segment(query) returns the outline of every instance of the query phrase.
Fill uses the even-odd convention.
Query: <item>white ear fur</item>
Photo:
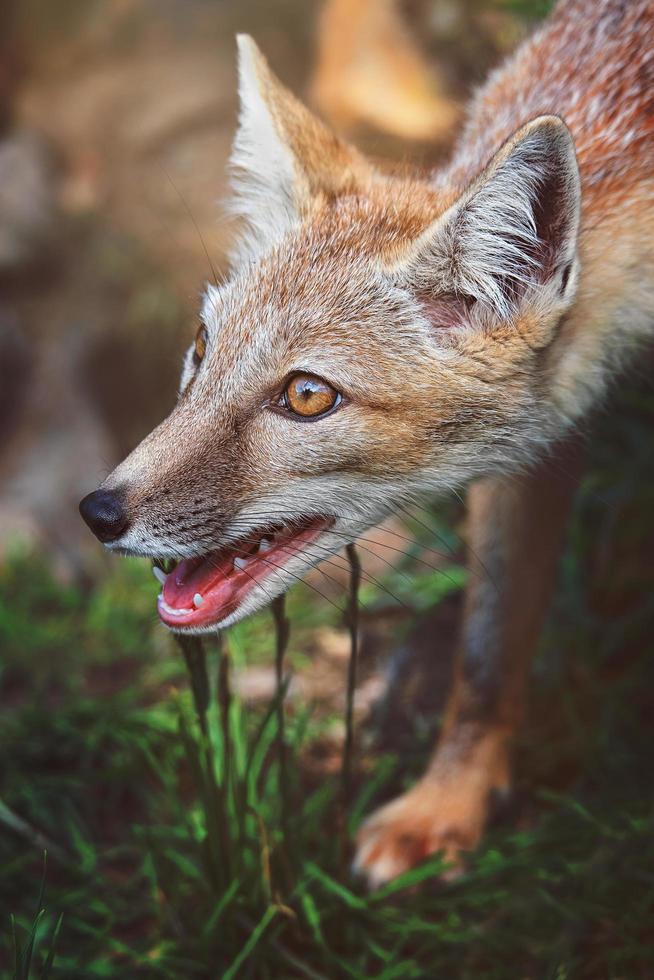
[[[241,110],[239,124],[231,158],[234,194],[232,210],[246,221],[246,233],[240,247],[241,257],[254,258],[280,239],[294,225],[308,216],[318,204],[341,194],[352,193],[375,178],[374,171],[360,154],[341,140],[284,87],[274,75],[252,39],[241,34],[238,39]]]
[[[240,250],[248,257],[254,257],[268,245],[279,239],[299,219],[296,204],[297,183],[302,177],[298,174],[292,152],[283,139],[273,117],[269,103],[264,96],[265,79],[263,73],[267,67],[254,41],[248,35],[237,35],[240,107],[239,124],[230,160],[233,194],[231,210],[247,224]]]
[[[403,283],[424,294],[452,293],[479,301],[502,318],[510,317],[528,292],[552,284],[558,297],[570,293],[574,279],[580,210],[580,182],[572,137],[562,120],[554,116],[544,116],[531,121],[514,135],[456,203],[419,237],[398,272]]]

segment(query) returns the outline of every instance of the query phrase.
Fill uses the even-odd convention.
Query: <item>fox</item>
[[[251,37],[238,36],[240,115],[231,157],[232,209],[240,219],[227,280],[206,285],[197,333],[184,358],[178,401],[170,413],[80,505],[82,518],[110,552],[176,560],[157,600],[160,621],[177,634],[212,634],[259,610],[318,565],[409,502],[466,489],[470,552],[489,574],[469,576],[454,680],[433,757],[417,784],[364,819],[354,845],[354,866],[374,889],[439,851],[455,871],[482,838],[494,796],[511,790],[512,748],[525,714],[529,668],[552,592],[568,512],[582,464],[579,433],[592,410],[652,337],[654,318],[654,4],[649,0],[566,0],[493,74],[473,99],[450,162],[433,173],[409,166],[389,174],[330,129],[277,79]]]

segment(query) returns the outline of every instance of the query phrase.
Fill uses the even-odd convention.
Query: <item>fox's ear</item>
[[[254,257],[274,243],[293,225],[307,216],[322,201],[339,194],[352,192],[372,178],[372,170],[361,155],[338,138],[281,84],[274,75],[253,40],[248,35],[238,35],[238,49],[240,109],[239,125],[230,159],[234,196],[231,210],[246,222],[246,232],[239,251],[247,257]]]
[[[541,116],[526,124],[506,143],[461,197],[414,242],[396,270],[403,283],[428,296],[445,293],[484,304],[500,317],[510,317],[528,294],[545,296],[542,287],[547,286],[552,301],[571,297],[576,277],[577,239],[580,216],[580,182],[573,141],[569,130],[559,116]]]

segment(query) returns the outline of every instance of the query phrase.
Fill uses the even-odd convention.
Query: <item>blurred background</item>
[[[38,907],[43,850],[49,851],[44,914],[34,931],[44,965],[62,912],[53,971],[55,976],[255,976],[650,977],[654,872],[650,751],[653,730],[651,558],[654,546],[651,359],[641,366],[588,428],[588,469],[573,517],[557,600],[544,641],[528,730],[518,749],[518,789],[466,879],[443,896],[433,889],[414,903],[413,925],[401,930],[411,898],[385,918],[345,885],[342,863],[327,840],[343,735],[343,692],[349,645],[343,618],[348,564],[340,559],[292,593],[289,706],[300,830],[295,847],[303,871],[275,897],[284,925],[255,932],[272,899],[254,846],[249,898],[210,877],[203,849],[211,834],[178,736],[179,717],[189,710],[183,660],[155,618],[156,587],[145,562],[109,559],[81,522],[76,505],[173,406],[182,352],[194,334],[200,291],[214,269],[225,273],[232,229],[220,204],[228,193],[225,170],[236,121],[235,32],[251,32],[282,80],[382,166],[437,166],[452,148],[466,100],[495,64],[545,15],[550,4],[515,0],[47,0],[4,0],[0,12],[0,968],[17,977],[8,915],[14,912],[24,952]],[[421,771],[447,690],[464,576],[462,506],[454,499],[390,522],[362,543],[362,673],[357,693],[359,816]],[[276,691],[269,612],[230,633],[234,738],[247,748]],[[261,778],[250,787],[271,836],[278,821],[279,772],[261,749]],[[297,893],[308,857],[334,876]],[[257,940],[239,961],[253,931]]]

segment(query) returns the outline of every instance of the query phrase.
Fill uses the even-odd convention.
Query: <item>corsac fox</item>
[[[474,100],[451,164],[437,174],[385,175],[321,123],[274,77],[251,38],[239,37],[241,116],[233,150],[234,208],[244,221],[228,282],[208,285],[196,338],[185,356],[178,403],[171,413],[80,506],[95,535],[113,552],[178,559],[158,598],[159,617],[173,631],[214,632],[258,610],[325,558],[418,495],[468,485],[471,549],[489,574],[471,577],[454,687],[433,761],[417,785],[370,817],[359,832],[355,863],[375,886],[441,848],[452,861],[480,840],[492,792],[506,790],[510,780],[510,743],[521,721],[528,667],[545,613],[577,466],[575,429],[628,358],[651,334],[654,321],[654,4],[649,0],[567,0],[490,80]]]

